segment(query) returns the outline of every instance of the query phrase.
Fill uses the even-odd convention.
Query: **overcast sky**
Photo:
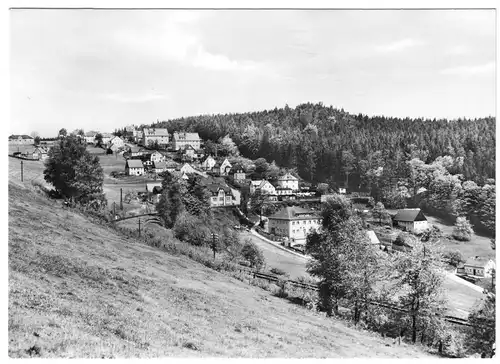
[[[121,11],[117,10],[11,10],[11,116],[10,133],[19,134],[37,131],[44,136],[54,136],[62,126],[71,131],[77,128],[110,132],[119,127],[199,114],[253,111],[320,101],[353,113],[408,117],[481,117],[495,114],[495,10],[342,10],[323,11],[259,10],[248,11],[208,10]]]

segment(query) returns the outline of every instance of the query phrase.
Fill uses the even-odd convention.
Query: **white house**
[[[422,212],[418,207],[413,209],[404,209],[398,210],[396,214],[393,219],[396,224],[401,227],[410,232],[417,234],[429,229],[429,224],[426,218]]]
[[[222,163],[221,163],[216,163],[213,168],[214,171],[217,175],[222,176],[228,176],[232,166],[226,157]]]
[[[465,273],[468,275],[473,276],[485,278],[491,278],[493,268],[496,270],[496,266],[495,262],[491,259],[486,258],[478,256],[474,256],[469,258],[464,264]]]
[[[193,174],[197,172],[196,171],[190,164],[186,163],[183,166],[178,169],[181,173],[189,174]]]
[[[276,190],[274,186],[268,181],[266,180],[261,180],[253,181],[254,180],[250,181],[250,194],[254,194],[257,190],[260,190],[261,194],[274,195],[276,195]]]
[[[114,145],[118,148],[123,148],[125,145],[124,140],[117,136],[115,136],[111,138],[109,142],[110,145]]]
[[[127,175],[134,175],[138,176],[144,174],[144,167],[142,161],[137,159],[128,159],[126,162],[125,170]]]
[[[321,225],[321,218],[315,211],[302,208],[295,206],[291,207],[289,206],[268,217],[268,232],[277,236],[288,238],[290,245],[303,244],[305,243],[307,235],[313,230],[317,230]]]
[[[294,176],[289,173],[287,173],[283,176],[278,177],[277,181],[277,185],[280,187],[285,188],[289,188],[293,191],[298,191],[299,189],[299,182],[298,178]]]
[[[216,165],[216,161],[213,157],[209,155],[201,164],[202,169],[206,171],[210,171]]]
[[[190,146],[196,150],[200,149],[201,140],[198,133],[176,132],[174,132],[172,139],[172,148],[175,150],[185,149],[188,146]]]
[[[218,183],[213,183],[206,186],[207,190],[211,193],[210,201],[210,206],[213,207],[230,206],[234,206],[239,205],[239,201],[236,200],[232,193],[232,189],[228,187]]]
[[[30,137],[32,136],[24,135],[12,135],[8,137],[9,143],[10,144],[30,145],[34,144],[34,138]]]
[[[95,136],[99,133],[95,131],[88,131],[90,132],[86,132],[84,138],[86,143],[89,144],[94,144],[95,142]]]
[[[144,128],[142,134],[142,144],[147,147],[156,142],[162,147],[166,147],[169,142],[169,136],[167,128]]]

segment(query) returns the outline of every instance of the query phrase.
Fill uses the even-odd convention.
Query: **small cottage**
[[[429,224],[421,209],[417,208],[413,209],[404,209],[398,210],[396,214],[393,219],[394,223],[405,230],[414,233],[421,233],[429,228]]]
[[[497,268],[495,262],[491,259],[486,258],[478,256],[474,256],[469,258],[464,264],[464,270],[467,275],[485,278],[491,278],[492,270]]]
[[[144,175],[144,166],[141,160],[135,159],[128,159],[126,162],[125,171],[127,175],[133,175],[137,176]]]

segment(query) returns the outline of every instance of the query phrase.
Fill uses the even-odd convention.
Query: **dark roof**
[[[27,135],[12,135],[8,137],[10,138],[8,139],[20,139],[18,138],[25,139],[34,139],[31,136]]]
[[[425,221],[427,220],[421,210],[417,208],[418,209],[404,209],[398,210],[394,218],[394,220],[399,221],[409,222],[418,221]]]
[[[464,265],[478,267],[484,268],[484,267],[488,262],[490,259],[485,257],[476,256],[468,258]]]
[[[129,168],[144,168],[142,161],[138,159],[128,159],[126,163]]]
[[[166,162],[162,161],[158,162],[153,162],[153,167],[157,169],[166,169]]]
[[[272,215],[267,218],[271,219],[292,220],[314,219],[318,219],[320,218],[315,211],[306,209],[300,207],[294,206],[288,206]]]
[[[214,195],[216,195],[220,189],[224,190],[225,193],[229,194],[231,193],[231,189],[228,187],[218,183],[211,183],[213,184],[209,184],[205,187]]]

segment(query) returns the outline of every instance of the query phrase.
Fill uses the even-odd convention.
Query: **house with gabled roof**
[[[127,175],[136,175],[134,176],[144,175],[144,166],[141,160],[139,159],[127,159],[126,162],[125,171]]]
[[[190,145],[194,150],[200,150],[201,140],[197,132],[191,133],[193,132],[174,132],[172,139],[172,149],[176,150],[180,150],[184,149]]]
[[[302,208],[297,206],[288,206],[268,217],[268,231],[272,234],[281,237],[286,238],[290,245],[292,246],[296,244],[305,244],[307,236],[311,231],[319,229],[322,221],[321,216],[316,211]]]
[[[124,147],[125,143],[123,139],[117,136],[115,136],[110,139],[109,143],[112,147],[114,145],[119,149]]]
[[[89,131],[85,133],[84,138],[86,143],[89,144],[94,144],[95,142],[95,138],[98,133],[97,131]]]
[[[153,172],[157,174],[164,172],[167,170],[166,162],[164,161],[154,161],[152,165]]]
[[[277,181],[277,185],[280,187],[285,188],[289,188],[293,191],[298,191],[299,189],[299,182],[298,178],[289,173],[286,173],[285,175],[278,177]]]
[[[250,181],[250,194],[253,195],[256,191],[260,191],[262,193],[260,194],[272,195],[276,195],[276,190],[275,188],[269,181],[265,180],[254,180]]]
[[[144,128],[142,132],[142,144],[147,147],[148,147],[157,142],[159,146],[165,147],[169,144],[169,136],[168,129],[164,128]]]
[[[233,166],[232,167],[229,172],[228,174],[231,178],[232,176],[233,181],[237,182],[241,182],[245,180],[246,178],[246,174],[244,169],[242,165],[238,163]]]
[[[429,229],[429,224],[426,218],[421,209],[417,208],[402,209],[398,210],[396,214],[393,218],[394,223],[405,230],[417,234]]]
[[[494,269],[496,271],[496,266],[495,262],[491,259],[485,257],[475,256],[469,258],[464,264],[465,273],[468,275],[477,277],[486,278],[491,278]]]
[[[201,164],[201,168],[206,171],[211,171],[216,164],[217,163],[215,159],[210,155],[205,158],[205,159]]]
[[[34,144],[34,138],[28,135],[12,135],[8,137],[9,144],[13,144],[30,145]]]

